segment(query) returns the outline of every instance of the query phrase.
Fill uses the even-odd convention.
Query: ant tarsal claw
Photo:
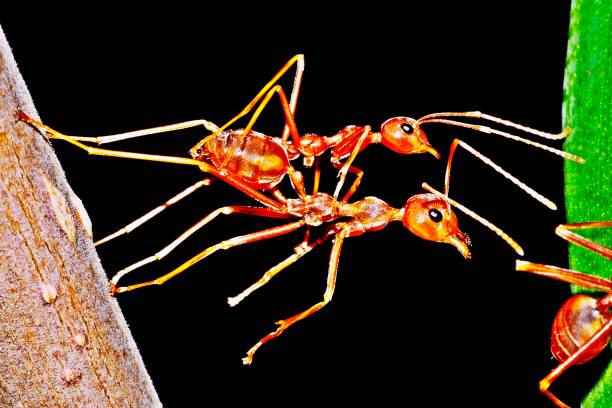
[[[234,297],[229,297],[228,296],[227,301],[230,307],[233,307],[237,305],[243,299],[239,297],[241,296],[238,296]]]
[[[116,285],[111,281],[109,283],[110,294],[114,297],[117,292],[118,294],[118,289]]]

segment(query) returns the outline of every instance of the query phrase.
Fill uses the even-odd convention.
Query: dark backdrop
[[[336,294],[330,305],[261,349],[251,367],[243,367],[240,359],[253,343],[274,328],[273,322],[299,312],[322,298],[330,244],[314,251],[234,309],[227,307],[226,298],[239,293],[270,267],[289,255],[303,235],[299,233],[215,254],[162,287],[148,288],[118,297],[162,401],[167,407],[192,406],[209,401],[292,404],[297,400],[323,404],[360,400],[390,407],[430,397],[428,405],[468,404],[472,406],[552,406],[537,390],[537,382],[556,365],[549,352],[549,330],[554,313],[570,292],[566,285],[514,272],[515,254],[489,231],[460,214],[461,227],[473,240],[473,261],[466,261],[450,246],[421,241],[398,225],[347,240],[341,256]],[[534,8],[529,2],[498,2],[485,8],[463,3],[453,6],[374,5],[367,9],[332,11],[325,7],[278,14],[278,9],[247,10],[231,5],[222,10],[175,8],[128,13],[121,9],[3,15],[0,20],[43,121],[67,134],[102,135],[199,118],[222,124],[241,109],[288,58],[299,52],[306,54],[306,70],[296,118],[300,130],[330,135],[349,123],[379,125],[393,115],[419,116],[436,111],[480,110],[544,130],[560,131],[563,75],[569,14],[568,0]],[[454,169],[451,195],[503,228],[526,248],[526,259],[565,266],[565,244],[552,233],[555,226],[564,220],[561,158],[496,137],[442,126],[429,126],[430,141],[446,157],[452,138],[461,137],[561,206],[557,213],[546,209],[467,154],[459,151]],[[53,142],[71,183],[93,219],[95,237],[102,238],[202,177],[194,168],[88,156],[65,143]],[[253,201],[220,182],[197,193],[130,235],[98,248],[102,262],[110,274],[158,250],[208,212],[228,204],[253,205]],[[356,164],[367,172],[355,199],[372,194],[399,208],[424,180],[441,189],[445,164],[428,156],[401,156],[375,145],[359,156]],[[276,225],[278,221],[236,216],[216,220],[162,261],[133,274],[136,281],[163,274],[211,244],[236,235]],[[116,149],[183,156],[205,133],[197,130],[118,143]],[[608,352],[585,368],[574,368],[554,385],[557,393],[574,406],[610,359]],[[255,128],[276,136],[283,120],[276,99]],[[336,173],[324,166],[324,189],[331,190]]]

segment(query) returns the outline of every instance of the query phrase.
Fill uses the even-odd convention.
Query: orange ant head
[[[440,159],[440,155],[429,143],[426,134],[419,126],[417,120],[407,117],[395,117],[385,121],[381,127],[381,141],[384,146],[398,153],[403,154],[430,153]]]
[[[403,207],[404,212],[402,222],[406,228],[419,237],[431,241],[448,243],[456,247],[459,252],[467,259],[471,259],[471,255],[468,247],[470,243],[468,236],[459,229],[457,219],[455,215],[452,211],[448,202],[432,194],[418,194],[410,198]]]

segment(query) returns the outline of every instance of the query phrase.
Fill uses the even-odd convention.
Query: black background
[[[330,244],[314,251],[234,308],[227,307],[226,298],[239,293],[270,267],[290,255],[302,232],[216,254],[165,285],[132,292],[118,298],[164,406],[177,407],[214,401],[283,404],[362,401],[388,407],[428,398],[431,406],[466,404],[473,406],[553,406],[537,391],[537,382],[557,365],[549,353],[549,329],[555,312],[569,293],[567,285],[514,272],[515,253],[488,230],[459,213],[461,227],[473,240],[473,260],[465,261],[451,246],[426,242],[411,235],[398,223],[380,231],[349,239],[342,250],[335,298],[324,310],[298,324],[259,351],[252,367],[243,367],[240,360],[252,344],[274,328],[273,321],[290,316],[318,301],[323,294]],[[70,12],[3,14],[0,21],[43,121],[64,133],[97,136],[204,117],[220,125],[237,113],[293,54],[305,53],[307,63],[296,118],[300,130],[330,135],[349,124],[370,124],[376,129],[390,116],[418,116],[437,111],[479,110],[555,133],[561,129],[562,86],[569,16],[569,0],[534,7],[528,2],[495,2],[485,7],[470,4],[421,6],[376,4],[368,8],[332,12],[326,8],[291,11],[262,7],[251,11],[234,4],[220,10],[182,8],[142,10],[140,15],[113,8]],[[526,259],[565,266],[565,245],[552,231],[564,219],[561,158],[489,135],[433,125],[427,129],[431,143],[446,157],[452,139],[459,136],[561,206],[557,213],[546,209],[461,150],[456,158],[450,195],[503,228],[526,248]],[[72,186],[83,201],[93,221],[95,238],[107,235],[203,177],[200,172],[186,167],[89,156],[64,143],[53,142]],[[250,205],[253,201],[219,181],[172,208],[133,233],[98,248],[108,274],[156,252],[208,212],[225,205]],[[406,157],[374,145],[361,154],[355,163],[367,172],[355,199],[372,194],[399,208],[426,181],[441,189],[445,164],[428,155]],[[208,246],[225,239],[280,223],[238,215],[215,220],[162,261],[133,274],[135,282],[161,275]],[[194,130],[118,143],[110,148],[181,156],[206,133]],[[609,361],[609,351],[585,367],[576,367],[554,384],[554,391],[575,406]],[[275,99],[255,128],[277,136],[283,118]],[[332,190],[336,172],[324,167],[325,190]],[[290,74],[282,84],[290,88]]]

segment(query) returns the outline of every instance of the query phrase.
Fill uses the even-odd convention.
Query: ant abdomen
[[[573,296],[565,302],[556,315],[552,328],[551,351],[554,356],[558,361],[563,362],[574,353],[591,338],[612,318],[612,314],[608,312],[605,314],[600,311],[598,307],[598,299],[582,294],[578,294]],[[574,364],[581,364],[590,360],[600,353],[607,345],[610,341],[611,334],[595,344],[583,355],[576,360]]]
[[[243,129],[222,132],[208,142],[199,149],[198,154],[194,159],[202,161],[207,161],[220,168],[230,153],[231,155],[226,165],[228,172],[238,177],[248,186],[257,190],[264,190],[272,188],[279,183],[287,172],[289,165],[289,159],[286,150],[278,138],[274,138],[252,130],[242,139]]]

